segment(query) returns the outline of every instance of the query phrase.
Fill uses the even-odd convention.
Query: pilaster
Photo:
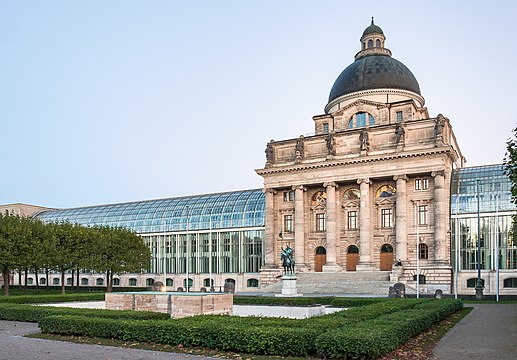
[[[358,271],[369,271],[372,269],[371,254],[371,244],[372,238],[371,234],[370,211],[370,197],[369,190],[371,181],[368,177],[364,179],[358,179],[357,181],[360,186],[360,254],[359,263],[356,269]]]
[[[325,272],[335,272],[339,270],[336,260],[336,248],[338,241],[337,219],[336,216],[337,213],[336,208],[336,190],[338,186],[335,182],[323,183],[323,185],[326,189],[327,194],[326,213],[326,238],[327,246],[326,263],[322,269]]]
[[[277,193],[276,189],[268,188],[264,190],[266,197],[266,206],[265,229],[265,241],[264,245],[265,261],[264,268],[271,268],[275,267],[275,225],[274,219],[275,209],[275,194]]]
[[[445,188],[445,176],[444,171],[434,171],[431,175],[434,179],[434,190],[435,234],[435,248],[434,261],[440,264],[447,264],[446,253],[446,242],[447,204]]]
[[[295,265],[296,269],[303,269],[306,267],[305,260],[305,231],[304,233],[305,221],[304,200],[305,196],[304,193],[307,188],[302,185],[297,186],[293,186],[292,188],[295,192],[295,219],[294,223],[295,237],[295,245],[294,249],[295,261]]]
[[[406,265],[408,260],[407,255],[407,193],[406,188],[408,177],[405,175],[395,175],[393,179],[396,181],[396,219],[395,223],[396,231],[396,248],[394,261],[400,261]]]

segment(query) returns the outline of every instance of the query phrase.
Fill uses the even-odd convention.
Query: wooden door
[[[350,245],[347,249],[346,272],[347,271],[356,271],[356,267],[359,261],[359,251],[358,247],[354,245]]]
[[[326,249],[322,247],[318,247],[317,249],[316,247],[315,262],[315,272],[322,272],[322,268],[326,263]]]
[[[388,244],[384,244],[381,248],[380,259],[380,270],[383,271],[390,271],[392,270],[393,260],[393,248],[392,246]]]
[[[347,254],[346,271],[356,271],[356,267],[359,261],[359,254],[357,253],[349,253]]]

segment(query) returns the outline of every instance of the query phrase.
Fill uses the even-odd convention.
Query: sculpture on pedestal
[[[282,262],[282,265],[284,269],[284,275],[285,275],[289,274],[294,275],[295,262],[294,259],[293,254],[293,250],[288,244],[285,249],[282,247],[280,258]]]

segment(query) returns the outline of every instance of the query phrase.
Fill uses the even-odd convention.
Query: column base
[[[337,272],[341,271],[341,267],[338,265],[334,263],[329,263],[322,266],[322,272]]]
[[[375,270],[373,266],[373,264],[369,263],[365,263],[361,264],[361,263],[356,266],[356,270],[357,272],[366,271],[371,271]]]

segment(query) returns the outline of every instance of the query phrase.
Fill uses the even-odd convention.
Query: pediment
[[[334,117],[341,116],[350,109],[355,108],[359,111],[366,109],[364,108],[369,108],[374,107],[378,109],[386,106],[385,104],[378,102],[377,102],[366,100],[359,99],[349,104],[334,113],[333,114]]]
[[[350,200],[352,201],[347,201],[341,206],[344,208],[358,208],[360,205],[359,201],[355,200]]]
[[[316,211],[326,210],[326,205],[323,203],[319,203],[315,204],[315,205],[311,207],[311,210]]]
[[[387,205],[385,206],[390,206],[394,204],[395,202],[395,196],[391,196],[393,197],[383,198],[378,198],[376,201],[376,205],[380,206]]]

